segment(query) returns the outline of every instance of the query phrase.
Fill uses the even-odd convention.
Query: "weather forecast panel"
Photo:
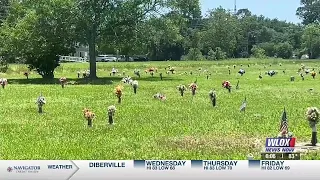
[[[153,179],[222,179],[230,180],[239,179],[256,179],[258,177],[265,177],[277,179],[288,179],[292,180],[296,179],[317,180],[320,175],[319,166],[320,168],[320,161],[312,160],[313,161],[297,160],[295,161],[282,159],[266,160],[260,160],[251,159],[247,160],[106,160],[84,161],[83,160],[65,161],[0,161],[0,174],[1,180],[10,180],[15,179],[24,180],[59,180],[68,179],[75,180],[96,179],[100,180],[111,179],[115,180],[128,179]],[[296,153],[291,153],[287,157],[296,157],[292,159],[297,159]],[[282,157],[283,154],[278,153],[275,158]],[[313,174],[313,176],[305,176],[308,174]],[[269,153],[268,156],[274,156]],[[267,153],[262,154],[267,156]]]

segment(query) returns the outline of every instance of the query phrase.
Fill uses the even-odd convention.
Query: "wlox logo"
[[[267,138],[266,141],[265,151],[268,152],[294,152],[295,142],[296,142],[296,138]]]

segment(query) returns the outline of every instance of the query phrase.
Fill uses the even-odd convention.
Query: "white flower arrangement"
[[[216,91],[212,90],[210,91],[209,92],[209,96],[211,100],[215,98],[216,98]]]
[[[66,77],[62,77],[59,79],[60,83],[64,83],[63,84],[67,82],[67,78]]]
[[[129,76],[125,77],[121,80],[121,81],[126,84],[130,84],[131,81],[132,83],[132,78]]]
[[[311,123],[315,123],[315,124],[319,123],[319,118],[320,112],[318,108],[316,107],[309,107],[306,112],[306,116],[307,120]]]
[[[42,106],[46,104],[46,100],[44,96],[40,95],[37,100],[36,103],[37,104],[39,105],[37,106]]]
[[[283,132],[279,132],[278,136],[276,137],[279,138],[292,138],[294,136],[293,132],[289,132],[287,133]]]
[[[187,89],[185,85],[180,85],[176,87],[178,88],[177,89],[180,91],[186,91]]]
[[[139,87],[138,86],[138,82],[139,81],[135,80],[131,82],[132,86],[135,88]]]
[[[8,80],[5,78],[0,78],[0,83],[3,87],[8,84]]]
[[[114,105],[112,105],[107,108],[108,116],[114,116],[115,113],[117,109],[116,108]]]
[[[238,73],[242,75],[243,74],[245,74],[245,70],[244,69],[240,69]]]

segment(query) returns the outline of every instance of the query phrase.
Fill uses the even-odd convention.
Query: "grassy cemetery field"
[[[11,65],[6,74],[0,74],[0,78],[8,78],[8,84],[4,89],[0,88],[0,159],[80,159],[84,160],[95,159],[236,159],[241,160],[246,159],[249,152],[258,157],[267,137],[276,137],[279,132],[279,125],[284,107],[286,108],[289,124],[289,131],[293,132],[298,142],[310,142],[311,131],[305,116],[306,109],[311,106],[319,106],[320,79],[319,72],[319,61],[302,61],[269,59],[263,60],[245,59],[227,61],[159,62],[97,63],[98,80],[92,81],[77,77],[77,72],[89,69],[89,63],[66,63],[57,68],[54,81],[44,80],[33,71],[28,79],[22,74],[27,71],[26,65]],[[181,84],[187,86],[197,80],[198,89],[194,98],[189,89],[182,98],[176,87]],[[123,72],[139,82],[137,93],[134,95],[132,86],[121,82]],[[302,62],[308,70],[314,68],[317,74],[314,80],[310,74],[305,75],[304,82],[297,72]],[[82,110],[86,107],[96,114],[92,128],[88,128]],[[115,105],[117,110],[114,117],[115,126],[108,126],[107,106]],[[46,103],[43,108],[44,114],[39,114],[35,103],[41,92],[46,99]],[[210,101],[208,93],[214,88],[217,92],[217,106],[213,107]],[[124,87],[121,105],[115,95],[115,87],[120,84]],[[231,94],[221,86],[224,80],[230,81],[232,86]],[[319,153],[314,152],[301,157],[305,159],[320,159]],[[152,67],[157,68],[158,72],[153,77],[144,71]],[[59,77],[66,77],[68,82],[64,89],[60,87]],[[157,92],[166,95],[166,100],[162,101],[153,97]],[[246,111],[241,113],[239,109],[245,97],[247,101]],[[113,66],[120,72],[115,76],[109,76]],[[168,74],[166,69],[169,65],[175,69],[175,74]],[[133,73],[136,68],[142,70],[140,79]],[[279,73],[271,77],[264,72],[273,70]],[[245,70],[245,74],[241,76],[237,73],[241,68]],[[291,76],[295,76],[295,81],[290,81]],[[159,73],[164,73],[161,81]],[[235,88],[239,79],[239,89]],[[258,80],[261,71],[262,80]],[[227,73],[229,65],[231,74]]]

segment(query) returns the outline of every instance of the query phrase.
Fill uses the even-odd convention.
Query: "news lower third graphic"
[[[126,167],[126,163],[125,162],[113,161],[115,162],[111,161],[109,162],[89,162],[89,168],[124,168]]]
[[[79,167],[72,161],[56,161],[52,160],[46,161],[17,161],[19,160],[11,161],[2,161],[1,159],[0,163],[0,167],[4,168],[5,167],[7,172],[2,174],[0,174],[0,176],[2,180],[11,179],[35,179],[33,180],[42,179],[47,179],[49,178],[43,176],[48,176],[50,173],[50,177],[49,179],[56,179],[54,178],[63,179],[70,179],[79,169]]]
[[[194,168],[202,168],[204,170],[219,170],[217,171],[226,170],[233,170],[233,168],[237,166],[238,162],[239,161],[227,160],[191,160],[191,167]]]
[[[186,165],[186,161],[182,160],[134,160],[134,168],[142,168],[148,170],[165,170],[169,171],[172,170],[176,170],[176,168],[183,167],[187,166]]]
[[[295,147],[296,138],[266,138],[265,151],[265,152],[269,152],[280,153],[280,152],[287,153],[293,153],[295,149],[294,147]]]
[[[249,168],[260,168],[260,160],[248,160],[248,164]]]
[[[81,160],[69,161],[64,160],[32,161],[12,161],[0,160],[0,180],[9,180],[18,179],[23,180],[64,179],[80,180],[85,179],[95,179],[99,180],[112,179],[127,179],[129,174],[130,179],[149,179],[153,177],[160,179],[174,179],[181,178],[181,176],[200,179],[212,179],[213,175],[217,179],[233,180],[236,177],[242,179],[253,180],[260,177],[265,177],[285,180],[306,179],[305,173],[314,175],[307,178],[309,180],[318,180],[320,176],[320,171],[318,170],[320,166],[320,161],[315,160],[311,161],[303,160],[257,160],[250,154],[247,160],[134,160],[95,160],[85,161]],[[203,171],[210,171],[210,173],[206,173]],[[275,174],[274,170],[280,172]]]
[[[264,170],[269,170],[282,171],[286,171],[290,170],[290,166],[286,165],[285,162],[286,161],[276,160],[248,160],[249,166],[249,168],[254,168]]]
[[[292,153],[274,153],[266,152],[262,152],[261,155],[261,160],[300,160],[301,156],[300,153],[296,152]]]
[[[73,165],[68,165],[54,164],[50,164],[52,165],[48,165],[48,169],[54,169],[52,170],[57,169],[57,170],[64,169],[73,169]]]
[[[145,168],[145,160],[134,160],[134,168]]]

